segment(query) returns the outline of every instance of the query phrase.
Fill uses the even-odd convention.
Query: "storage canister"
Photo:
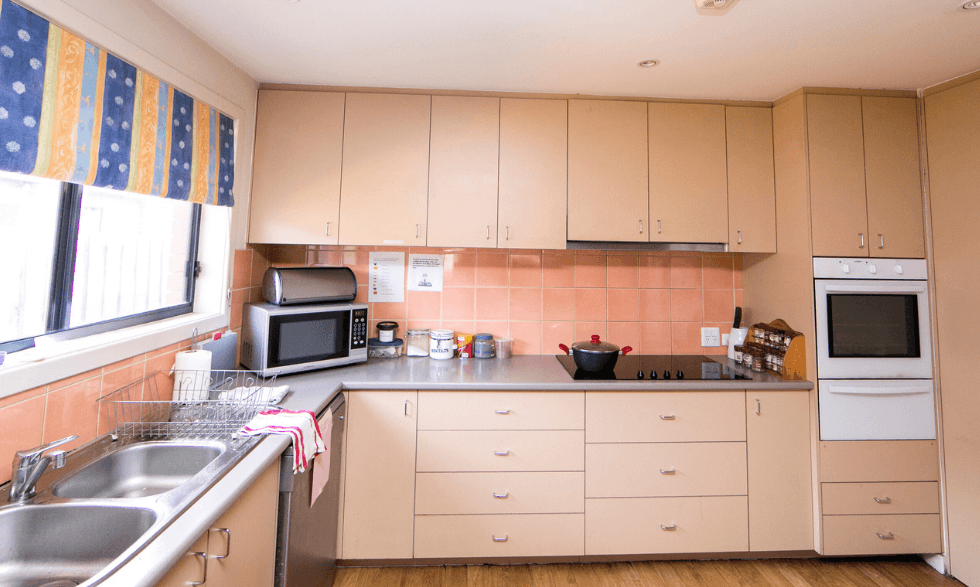
[[[433,359],[450,359],[454,357],[454,331],[445,329],[434,329],[430,331],[429,356]]]
[[[385,321],[377,324],[378,336],[381,342],[392,342],[395,338],[396,332],[398,328],[398,323],[391,321]]]
[[[473,346],[474,352],[474,357],[482,359],[493,358],[494,354],[494,342],[493,335],[488,333],[480,333],[476,334]]]
[[[410,329],[405,332],[405,354],[410,357],[422,357],[429,356],[429,347],[430,343],[429,338],[430,333],[429,329]]]
[[[395,339],[391,341],[383,341],[379,338],[370,338],[368,341],[368,356],[372,358],[396,358],[401,356],[403,348],[403,339]]]

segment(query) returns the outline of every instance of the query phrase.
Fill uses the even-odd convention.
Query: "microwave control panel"
[[[367,319],[367,308],[352,309],[351,330],[351,340],[350,349],[362,349],[367,347],[367,332],[368,328]]]

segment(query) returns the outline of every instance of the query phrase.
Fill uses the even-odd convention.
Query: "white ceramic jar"
[[[454,331],[446,329],[434,329],[430,331],[430,337],[429,356],[433,359],[450,359],[454,357]]]

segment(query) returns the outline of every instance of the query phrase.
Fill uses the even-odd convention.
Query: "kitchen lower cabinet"
[[[159,583],[156,587],[174,587],[192,584],[210,587],[267,587],[274,583],[277,529],[279,478],[279,463],[277,459],[191,548],[187,555],[181,559]]]
[[[745,391],[612,392],[588,391],[586,395],[586,443],[646,442],[679,442],[746,441],[744,411]]]
[[[729,251],[744,253],[776,253],[776,217],[772,108],[742,107],[729,106],[725,108],[728,173],[728,235]]]
[[[546,556],[581,556],[583,552],[584,514],[527,514],[523,515],[473,515],[417,516],[415,530],[417,558],[513,557]]]
[[[942,553],[941,524],[940,514],[919,514],[917,515],[864,515],[824,516],[824,548],[822,554],[831,556],[840,555],[930,554]]]

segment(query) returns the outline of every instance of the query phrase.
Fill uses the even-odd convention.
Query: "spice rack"
[[[792,329],[784,320],[777,319],[769,323],[757,323],[750,328],[744,346],[744,352],[750,352],[755,356],[761,355],[763,369],[781,376],[785,379],[806,379],[806,363],[805,338],[803,334]]]

